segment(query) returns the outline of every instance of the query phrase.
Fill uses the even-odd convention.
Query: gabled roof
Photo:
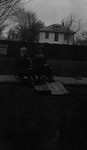
[[[62,33],[68,33],[75,34],[75,32],[71,30],[68,30],[64,25],[58,24],[53,24],[51,25],[50,25],[39,30],[39,32],[51,32],[55,33],[53,32]]]

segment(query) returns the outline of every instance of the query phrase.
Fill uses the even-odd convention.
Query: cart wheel
[[[15,78],[18,80],[23,80],[23,77],[21,77],[17,75],[15,75]]]

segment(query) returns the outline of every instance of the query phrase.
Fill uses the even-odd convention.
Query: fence
[[[20,41],[21,42],[17,41],[0,41],[0,45],[8,45],[7,46],[7,53],[5,53],[6,51],[4,50],[1,54],[0,52],[0,56],[10,57],[13,58],[11,57],[16,57],[17,53],[19,53],[20,48],[24,46],[26,46],[28,48],[28,52],[32,58],[37,52],[38,54],[38,48],[39,46],[43,46],[44,47],[44,51],[43,49],[45,55],[46,55],[47,58],[52,59],[67,60],[79,60],[83,61],[85,60],[86,62],[87,58],[87,46],[83,46],[71,45],[65,45],[49,44],[45,43],[45,44],[34,43],[34,44],[24,42]],[[2,46],[4,47],[6,46]]]

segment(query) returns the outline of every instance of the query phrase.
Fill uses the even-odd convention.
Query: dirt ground
[[[70,86],[66,86],[67,90],[71,93],[68,95],[56,96],[52,96],[51,93],[36,93],[32,87],[28,85],[24,84],[18,84],[20,85],[12,84],[0,84],[0,150],[34,150],[61,150],[70,149],[68,150],[83,149],[86,145],[86,140],[87,130],[86,132],[87,126],[86,127],[87,117],[87,87]]]

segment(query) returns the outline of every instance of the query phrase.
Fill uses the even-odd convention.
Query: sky
[[[37,15],[39,19],[45,23],[45,25],[49,25],[55,23],[60,23],[63,18],[65,18],[70,15],[70,13],[76,16],[77,20],[81,19],[83,24],[87,22],[87,0],[32,0],[31,2],[25,4],[26,11],[27,10],[33,10]],[[28,0],[24,0],[26,1],[28,2]]]
[[[26,1],[25,6],[24,6],[27,11],[30,11],[31,10],[36,13],[38,18],[47,26],[52,24],[61,23],[61,20],[65,18],[71,14],[74,16],[76,16],[76,21],[81,20],[81,24],[85,26],[84,27],[87,31],[87,0],[23,0],[23,2]],[[6,33],[8,30],[7,28],[4,32]],[[29,2],[30,1],[32,2]]]

